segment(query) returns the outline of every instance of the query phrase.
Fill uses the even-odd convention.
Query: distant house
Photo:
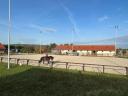
[[[54,52],[56,52],[62,54],[66,54],[64,55],[68,54],[67,55],[69,54],[70,56],[70,53],[78,53],[76,54],[83,56],[81,55],[86,56],[84,55],[91,56],[114,56],[115,54],[115,46],[113,45],[58,45],[60,46],[56,46],[56,49],[55,47]]]
[[[5,46],[0,43],[0,54],[3,54],[4,53],[6,48],[5,47]]]

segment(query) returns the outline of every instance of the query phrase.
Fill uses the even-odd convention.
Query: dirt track
[[[128,59],[121,58],[109,57],[94,57],[80,56],[73,56],[59,55],[51,55],[54,56],[54,60],[57,61],[71,62],[82,63],[96,64],[109,65],[126,66],[128,66]],[[32,59],[39,60],[41,56],[45,56],[44,55],[36,54],[34,55],[13,55],[10,57],[17,58],[28,59]]]

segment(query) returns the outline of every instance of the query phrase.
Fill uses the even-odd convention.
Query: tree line
[[[52,43],[48,45],[43,45],[39,46],[41,45],[26,44],[12,44],[10,45],[10,49],[11,53],[41,53],[39,52],[44,53],[49,52],[47,53],[51,52],[51,50],[55,48],[57,45],[56,43]],[[4,45],[6,49],[5,51],[7,54],[8,46],[9,45]]]

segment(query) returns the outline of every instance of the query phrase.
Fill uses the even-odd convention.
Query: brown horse
[[[43,65],[46,60],[49,65],[50,61],[53,61],[54,57],[53,56],[44,56],[40,58],[39,62],[40,64],[43,60]]]

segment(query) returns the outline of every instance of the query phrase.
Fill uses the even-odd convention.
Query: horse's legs
[[[49,64],[49,60],[47,60],[48,65]]]
[[[42,61],[42,58],[40,58],[39,63],[43,62]]]
[[[40,61],[39,59],[38,63],[42,62]]]

